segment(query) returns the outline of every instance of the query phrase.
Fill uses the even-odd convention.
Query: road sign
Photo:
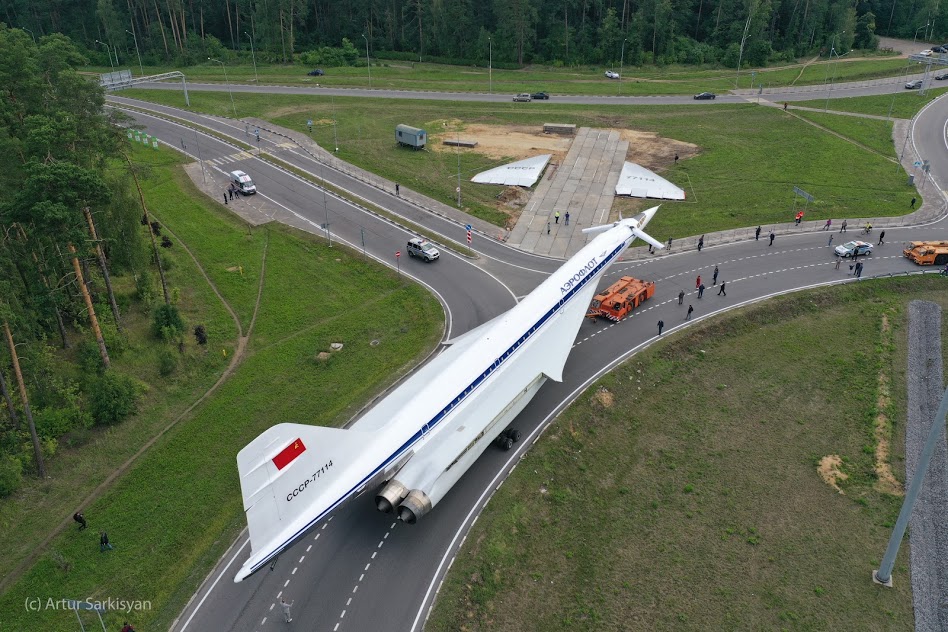
[[[401,251],[396,251],[395,255],[397,259],[398,258],[399,258],[401,253],[399,252]]]
[[[307,122],[307,124],[310,128],[313,124],[313,123],[312,119],[308,119]]]
[[[814,197],[805,191],[795,186],[793,187],[794,193],[804,198],[809,202],[814,202]]]
[[[460,187],[456,187],[456,193],[460,193]]]

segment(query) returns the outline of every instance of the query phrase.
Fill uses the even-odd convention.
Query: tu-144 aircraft
[[[239,452],[237,460],[244,506],[250,531],[251,554],[234,579],[237,583],[263,567],[324,520],[342,504],[368,491],[374,493],[378,510],[395,513],[402,522],[413,523],[434,508],[473,463],[523,409],[547,379],[561,381],[565,363],[600,279],[636,237],[660,249],[664,246],[642,231],[659,207],[655,207],[630,218],[584,230],[599,234],[512,309],[450,342],[447,348],[364,414],[348,430],[282,422],[265,431]]]

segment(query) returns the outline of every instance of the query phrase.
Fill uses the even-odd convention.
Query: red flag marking
[[[300,438],[296,440],[274,457],[273,462],[278,469],[281,470],[290,464],[294,460],[303,453],[306,449]]]

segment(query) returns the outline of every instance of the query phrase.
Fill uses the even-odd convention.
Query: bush
[[[8,496],[14,493],[19,487],[22,481],[22,463],[16,457],[5,455],[0,458],[0,498]]]
[[[157,338],[168,341],[176,340],[184,330],[184,324],[179,312],[175,306],[162,304],[153,311],[152,326],[152,333]]]
[[[136,390],[133,380],[127,376],[109,370],[91,382],[89,389],[89,408],[96,424],[103,425],[113,425],[122,421],[136,410]]]
[[[76,406],[67,407],[52,407],[40,409],[34,412],[34,421],[38,435],[49,438],[61,437],[72,430],[90,428],[93,424],[92,415]]]
[[[178,359],[176,354],[169,348],[164,348],[159,351],[158,362],[158,371],[161,376],[166,377],[172,374],[177,368]]]

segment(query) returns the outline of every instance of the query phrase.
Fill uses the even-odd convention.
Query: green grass
[[[939,87],[927,90],[924,96],[917,90],[908,90],[890,95],[881,95],[830,99],[828,105],[826,99],[820,99],[794,102],[794,105],[823,109],[827,106],[830,110],[867,114],[897,118],[911,119],[926,105],[947,91],[948,87],[944,88]]]
[[[116,597],[151,601],[152,611],[133,614],[138,629],[166,629],[217,559],[245,524],[236,472],[236,452],[265,429],[279,421],[338,426],[412,364],[414,358],[437,342],[443,326],[443,316],[434,299],[416,285],[401,283],[395,276],[341,247],[328,248],[317,238],[280,227],[250,229],[198,193],[173,164],[157,167],[148,195],[153,213],[192,248],[243,319],[251,314],[266,247],[266,270],[260,308],[244,362],[216,393],[156,444],[100,499],[84,509],[91,528],[81,533],[71,529],[56,537],[50,551],[0,597],[3,629],[69,629],[70,612],[28,612],[22,607],[27,596],[76,597]],[[190,264],[173,248],[172,282],[183,296],[209,291],[196,277],[181,275]],[[206,353],[220,370],[224,348],[232,351],[234,331],[226,340],[214,329]],[[97,529],[107,529],[116,549],[104,555],[98,552]],[[333,342],[343,342],[345,347],[323,362],[315,357]],[[369,307],[357,318],[350,312],[353,299]],[[8,523],[5,535],[10,541],[25,534]],[[109,629],[122,625],[120,613],[107,616]],[[66,515],[62,509],[32,518],[50,523],[50,515]],[[230,317],[218,314],[219,329]]]
[[[624,66],[622,82],[604,78],[604,70],[619,70],[619,65],[565,68],[531,66],[521,70],[489,69],[485,66],[453,66],[403,61],[373,60],[371,71],[371,88],[396,89],[492,93],[503,94],[543,90],[556,95],[614,95],[689,94],[707,90],[725,92],[735,87],[736,69],[701,66]],[[836,65],[836,81],[849,81],[896,76],[905,69],[905,59],[867,57],[833,64],[821,61],[810,64],[789,64],[768,68],[742,69],[739,79],[739,88],[750,88],[754,72],[753,84],[768,87],[824,83]],[[256,74],[261,84],[298,85],[361,88],[369,86],[369,74],[365,67],[324,68],[326,76],[309,78],[307,66],[257,64]],[[209,64],[185,68],[151,67],[144,69],[147,76],[180,69],[190,82],[226,83],[220,65]],[[227,81],[235,83],[254,83],[255,75],[253,64],[248,62],[227,65]],[[88,72],[110,72],[108,68],[88,68]],[[131,68],[136,75],[141,74],[132,63]]]
[[[828,113],[795,110],[794,114],[827,128],[867,147],[884,157],[895,158],[896,154],[892,133],[893,123],[889,121]]]
[[[394,146],[394,125],[405,122],[428,130],[430,146],[440,145],[442,137],[474,123],[502,126],[528,126],[537,131],[544,122],[554,121],[594,127],[651,131],[661,136],[695,145],[695,155],[683,150],[679,166],[657,164],[660,174],[686,189],[689,199],[682,203],[665,203],[665,211],[649,225],[657,238],[680,237],[740,227],[791,221],[792,187],[799,186],[817,197],[807,213],[811,219],[901,215],[915,192],[892,163],[775,109],[748,104],[722,104],[697,109],[692,106],[594,106],[548,103],[506,104],[327,98],[290,95],[235,95],[241,116],[259,116],[291,129],[306,130],[306,120],[314,120],[312,136],[322,147],[333,147],[338,136],[340,158],[447,204],[453,204],[457,182],[457,156],[452,152],[432,151],[416,152]],[[503,187],[468,183],[475,173],[503,163],[467,149],[461,152],[462,198],[466,212],[497,224],[504,223],[495,199]],[[192,109],[225,115],[231,106],[227,94],[191,92]],[[180,94],[137,90],[128,94],[163,103],[180,105]],[[337,120],[335,136],[332,123],[334,112]]]
[[[911,629],[913,614],[905,545],[897,562],[895,588],[881,590],[869,577],[881,558],[901,501],[874,490],[872,423],[877,411],[879,370],[887,372],[892,390],[893,468],[900,480],[903,475],[902,436],[905,425],[906,304],[915,297],[948,305],[943,279],[915,277],[800,293],[720,317],[664,339],[595,384],[553,423],[492,499],[469,534],[446,579],[426,630],[746,630]],[[816,467],[822,456],[841,455],[848,478],[839,495],[819,478]],[[891,333],[882,334],[884,318]]]

